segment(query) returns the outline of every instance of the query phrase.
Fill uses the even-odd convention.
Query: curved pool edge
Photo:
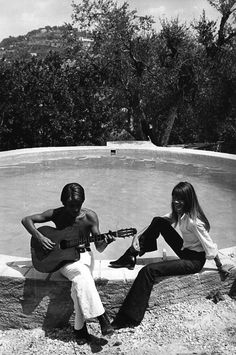
[[[181,147],[157,147],[150,142],[142,141],[135,142],[107,142],[107,146],[74,146],[27,148],[0,152],[0,167],[5,165],[27,163],[29,158],[35,158],[39,161],[45,159],[49,156],[55,159],[80,156],[81,155],[91,157],[99,155],[105,156],[130,157],[134,156],[140,159],[145,159],[149,160],[158,159],[163,159],[178,160],[187,164],[203,164],[215,168],[228,169],[232,170],[236,169],[236,155],[234,154],[192,149],[188,149]]]
[[[46,160],[53,159],[58,160],[71,158],[81,160],[89,158],[104,158],[110,164],[113,158],[117,161],[121,160],[125,160],[125,165],[127,157],[128,166],[130,166],[130,160],[135,162],[138,167],[153,167],[153,162],[157,161],[176,162],[186,164],[196,164],[196,166],[204,167],[205,166],[222,171],[231,172],[236,172],[236,155],[209,151],[203,151],[191,149],[187,149],[180,147],[157,147],[150,142],[146,141],[139,141],[137,142],[107,142],[107,146],[89,146],[41,147],[20,149],[0,152],[0,169],[8,168],[10,166],[17,166],[21,164],[26,165],[29,163],[40,163]],[[158,257],[162,256],[158,252]]]
[[[38,273],[32,266],[30,259],[5,255],[0,255],[0,303],[1,307],[0,324],[0,329],[19,328],[54,327],[63,326],[71,320],[73,309],[70,296],[70,282],[58,273],[48,274]],[[236,168],[236,155],[231,154],[197,150],[178,147],[157,147],[149,142],[138,142],[134,143],[122,142],[108,142],[106,146],[55,147],[31,148],[0,152],[0,167],[34,161],[40,161],[53,154],[55,159],[86,156],[91,157],[100,155],[110,157],[133,156],[138,159],[149,160],[157,159],[178,160],[186,164],[201,164],[216,168],[232,170]],[[154,287],[150,300],[150,308],[155,307],[158,299],[158,306],[165,306],[167,302],[172,303],[181,302],[190,297],[205,297],[211,290],[222,289],[225,294],[231,290],[236,275],[222,282],[216,269],[214,262],[208,261],[202,273],[161,279],[161,287]],[[144,264],[138,264],[134,270],[122,269],[113,269],[108,266],[110,260],[95,260],[94,278],[103,303],[108,312],[112,316],[120,306],[133,280]],[[236,266],[236,246],[219,251],[223,262],[232,263]]]
[[[58,271],[51,273],[41,273],[34,268],[32,264],[31,258],[0,254],[0,277],[4,277],[24,279],[35,279],[47,281],[69,281]],[[137,258],[137,263],[134,269],[132,270],[125,268],[113,268],[109,266],[110,260],[95,260],[93,275],[94,279],[98,281],[101,280],[107,280],[127,282],[129,280],[133,280],[143,266],[152,262],[159,262],[163,260],[161,257],[155,257],[153,258]],[[218,250],[223,263],[228,263],[232,262],[236,267],[236,246],[234,246]],[[214,260],[207,260],[204,269],[217,270]],[[175,256],[167,256],[167,260],[175,259]]]

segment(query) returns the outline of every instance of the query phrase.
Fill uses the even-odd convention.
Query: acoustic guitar
[[[32,262],[35,269],[41,272],[46,273],[54,272],[60,268],[65,264],[79,259],[80,254],[81,250],[86,249],[91,242],[101,241],[105,239],[106,234],[102,234],[94,236],[90,235],[91,236],[85,238],[82,236],[79,237],[78,228],[77,230],[72,227],[68,227],[62,230],[58,230],[50,226],[43,226],[37,229],[45,236],[55,243],[55,244],[52,250],[45,250],[37,239],[33,237],[31,239],[31,252]],[[134,236],[138,231],[134,228],[129,228],[125,229],[121,229],[113,232],[109,230],[109,234],[116,238],[124,238]]]

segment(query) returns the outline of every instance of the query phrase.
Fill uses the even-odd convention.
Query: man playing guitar
[[[98,218],[95,212],[89,209],[82,209],[82,205],[85,199],[85,195],[83,187],[77,183],[70,183],[64,186],[61,195],[61,201],[64,206],[54,209],[49,209],[44,212],[27,216],[22,219],[22,223],[31,236],[32,259],[46,264],[51,258],[47,259],[48,254],[53,259],[55,249],[55,255],[60,255],[64,252],[63,256],[66,260],[61,259],[56,269],[60,270],[61,273],[72,282],[71,291],[71,295],[74,303],[75,317],[74,329],[77,341],[81,345],[91,340],[86,325],[86,320],[93,318],[98,318],[101,328],[102,335],[108,335],[113,333],[113,329],[101,301],[92,276],[93,257],[89,245],[90,235],[95,238],[95,244],[97,251],[102,252],[108,244],[114,240],[114,237],[108,233],[103,236],[102,240],[96,240],[96,236],[100,235]],[[64,250],[56,244],[57,239],[50,238],[50,233],[54,236],[57,232],[59,236],[63,235],[66,243],[66,238],[71,237],[72,239],[79,236],[81,239],[81,246],[70,248]],[[54,222],[57,229],[47,226],[36,229],[35,223],[44,223],[50,221]]]

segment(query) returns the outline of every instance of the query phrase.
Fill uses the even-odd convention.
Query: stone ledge
[[[70,282],[58,272],[50,274],[43,274],[36,271],[32,266],[30,259],[4,255],[0,255],[0,329],[19,328],[33,328],[40,327],[47,328],[64,326],[73,321],[73,304],[70,295]],[[228,293],[235,289],[236,269],[235,267],[230,276],[223,281],[216,269],[214,261],[207,261],[202,271],[198,274],[190,275],[160,278],[157,285],[154,285],[149,304],[150,309],[157,306],[162,307],[169,303],[178,303],[190,299],[205,297],[212,291],[220,290],[222,294]],[[129,270],[125,268],[119,269],[110,268],[108,260],[95,260],[94,278],[103,303],[110,317],[113,317],[119,308],[133,281],[140,269],[144,266],[144,262],[148,263],[159,260],[157,259],[140,259],[134,270]],[[224,263],[236,266],[236,247],[220,250],[221,259]]]

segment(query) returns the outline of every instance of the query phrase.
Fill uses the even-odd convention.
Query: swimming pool
[[[199,159],[199,154],[186,160],[186,155],[179,154],[179,150],[175,150],[173,154],[165,154],[160,154],[165,150],[159,150],[155,148],[138,150],[126,148],[117,149],[105,147],[104,149],[88,148],[69,149],[65,147],[64,150],[42,149],[27,150],[27,155],[24,150],[0,155],[1,208],[0,213],[1,232],[0,241],[0,253],[9,255],[30,257],[29,243],[30,237],[20,223],[22,217],[26,215],[41,212],[47,209],[60,206],[60,193],[63,186],[70,182],[78,182],[85,188],[86,198],[84,206],[93,209],[99,216],[101,232],[129,227],[135,227],[140,230],[150,223],[154,216],[166,214],[170,208],[170,196],[173,186],[180,181],[189,181],[194,185],[202,206],[211,223],[211,236],[217,243],[219,248],[225,248],[235,245],[236,220],[234,216],[236,207],[236,178],[235,159],[227,166],[218,163],[210,164],[209,156],[203,153],[207,160]],[[101,254],[95,251],[95,257],[99,259],[115,259],[130,245],[131,239],[118,239]],[[151,253],[147,256],[162,255],[162,248],[166,249],[168,255],[174,255],[161,238],[158,242],[159,252]]]

